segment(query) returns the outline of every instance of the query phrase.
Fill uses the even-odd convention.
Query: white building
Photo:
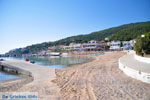
[[[120,50],[120,46],[121,42],[120,41],[116,41],[115,43],[115,41],[111,41],[110,44],[110,50]]]
[[[70,44],[69,46],[71,51],[72,50],[78,51],[81,50],[81,46],[83,46],[81,44],[71,43]]]
[[[46,51],[43,50],[43,51],[38,52],[37,54],[40,56],[46,55]]]
[[[82,44],[82,49],[85,51],[100,51],[104,49],[101,47],[107,44],[103,41],[99,42],[92,40],[91,41],[87,41],[89,42],[87,43]]]
[[[69,51],[70,50],[70,46],[65,46],[64,45],[63,50]]]
[[[130,41],[123,41],[123,50],[132,50],[133,48],[133,47],[130,43]]]
[[[134,45],[136,42],[136,40],[134,39],[129,41],[124,41],[123,44],[123,50],[133,50],[134,46]]]
[[[135,42],[136,44],[136,39],[131,40],[129,41],[132,47],[134,47]]]
[[[97,41],[93,40],[89,41],[87,42],[89,43],[97,43]]]

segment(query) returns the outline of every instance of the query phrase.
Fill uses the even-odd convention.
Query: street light
[[[141,35],[142,38],[146,37],[144,36],[146,35]]]
[[[144,51],[142,47],[142,58],[144,55]],[[144,38],[146,36],[142,34],[141,37]]]

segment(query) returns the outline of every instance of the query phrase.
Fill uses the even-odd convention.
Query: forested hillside
[[[137,37],[138,36],[147,32],[150,32],[150,22],[140,22],[138,23],[132,23],[123,25],[116,27],[111,28],[99,31],[90,33],[90,34],[85,35],[81,35],[75,36],[70,37],[56,41],[52,42],[45,42],[40,44],[36,44],[34,45],[28,46],[24,48],[15,49],[15,50],[8,52],[11,53],[22,54],[35,53],[39,51],[47,49],[50,46],[63,44],[64,45],[68,45],[72,42],[77,43],[82,43],[86,42],[90,40],[95,40],[99,41],[104,40],[105,37],[109,37],[111,41],[112,40],[118,40],[123,41],[130,40]]]
[[[69,37],[58,41],[54,42],[55,45],[60,44],[66,44],[64,43],[69,44],[71,42],[79,43],[83,43],[88,41],[91,40],[95,40],[99,41],[104,40],[105,37],[109,37],[112,40],[119,40],[123,41],[132,39],[137,37],[137,36],[142,34],[146,32],[150,32],[150,22],[143,22],[139,23],[134,23],[123,25],[116,27],[111,28],[96,32],[93,32],[89,34],[85,35],[81,35]]]

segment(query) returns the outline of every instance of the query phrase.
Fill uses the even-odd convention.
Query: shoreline
[[[86,60],[88,56],[88,61],[83,62],[81,63],[73,64],[65,68],[61,68],[64,69],[75,67],[80,65],[89,63],[97,59],[97,57],[96,56],[88,55],[72,55],[70,56],[81,57],[83,58],[86,57]],[[57,70],[57,69],[58,68],[54,69]],[[90,59],[89,60],[89,58],[90,58]]]
[[[18,73],[18,72],[18,68],[14,66],[15,67],[11,68],[10,68],[6,66],[12,66],[10,65],[5,64],[7,65],[3,65],[7,67],[5,69],[2,69],[3,64],[2,66],[1,63],[3,61],[0,61],[0,72],[5,73],[11,75],[20,76],[18,77],[23,77],[32,76],[32,75],[29,71],[29,75],[24,74],[22,73]],[[82,64],[88,63],[91,62],[97,58],[95,56],[87,55],[68,55],[71,57],[79,57],[84,58],[87,60],[84,62],[79,63],[75,64],[71,64],[67,66],[69,67],[65,67],[67,68]],[[35,65],[44,67],[48,67],[47,66],[36,64]],[[5,81],[15,80],[17,79],[9,79],[11,80],[7,80]],[[18,61],[23,61],[26,62],[24,60],[15,60]],[[14,61],[12,60],[3,60],[6,61]],[[65,69],[63,68],[54,68],[57,69]],[[53,68],[55,67],[51,67],[49,68]],[[19,69],[19,70],[23,70],[21,69]],[[61,55],[60,57],[62,57]],[[27,63],[29,63],[28,61]]]
[[[31,82],[23,86],[16,90],[12,90],[15,92],[23,92],[27,91],[32,92],[38,92],[39,96],[38,95],[38,99],[42,99],[49,100],[49,99],[56,100],[62,100],[60,99],[67,100],[78,100],[76,99],[83,100],[117,100],[124,100],[131,99],[129,100],[135,99],[146,100],[149,98],[150,90],[149,92],[150,86],[150,85],[137,80],[131,78],[127,76],[119,69],[118,64],[118,59],[127,53],[123,52],[116,52],[114,53],[105,53],[104,55],[94,56],[94,60],[91,61],[86,63],[75,65],[71,67],[65,68],[63,69],[45,68],[39,66],[41,70],[40,71],[41,74],[37,73],[38,74],[36,78]],[[47,76],[44,80],[42,75],[46,75]],[[35,68],[39,65],[34,65]]]
[[[60,89],[61,97],[65,100],[134,100],[132,99],[141,100],[148,100],[149,98],[150,93],[149,88],[150,90],[150,85],[137,80],[131,78],[127,76],[119,69],[118,64],[118,59],[127,53],[125,52],[116,52],[112,53],[105,53],[104,55],[96,56],[97,59],[92,62],[90,62],[86,64],[82,64],[75,67],[71,67],[66,69],[57,69],[56,72],[56,79],[52,81],[58,85]]]
[[[15,79],[7,80],[3,82],[0,83],[0,92],[7,92],[10,91],[8,92],[15,91],[20,88],[33,81],[33,77],[26,77],[19,79]]]
[[[0,92],[4,92],[16,90],[29,83],[33,81],[34,77],[33,78],[32,73],[22,69],[15,67],[17,66],[11,66],[13,65],[6,64],[1,61],[0,64],[1,73],[2,72],[8,74],[18,76],[23,78],[15,79],[13,79],[5,80],[1,82],[0,83]]]
[[[38,83],[36,82],[37,83],[32,82],[35,81],[34,78],[34,77],[33,73],[30,74],[33,75],[31,78],[31,76],[26,78],[25,77],[21,79],[16,79],[10,80],[0,83],[1,86],[0,89],[1,92],[16,91],[24,91],[25,88],[29,88],[27,90],[27,91],[31,91],[33,90],[29,89],[30,88],[34,85],[35,86],[37,85],[38,87]],[[95,60],[96,57],[94,56],[80,55],[82,57],[90,57],[90,60],[87,62],[82,63],[73,65],[70,66],[72,67],[68,67],[66,68],[70,68],[84,64],[89,63]],[[51,81],[55,79],[56,77],[56,73],[55,73],[57,69],[55,68],[48,68],[46,67],[46,69],[54,69],[54,73],[52,78],[50,79]],[[51,85],[49,85],[55,88],[54,91],[58,91],[59,89],[53,82],[50,82]],[[57,96],[51,96],[51,98],[57,98]],[[38,80],[42,83],[42,80]],[[43,67],[45,68],[44,66],[41,66],[41,68]],[[20,61],[18,62],[22,62],[24,61]],[[40,65],[36,65],[34,66],[38,66]],[[39,97],[42,98],[42,96]],[[24,62],[27,63],[29,62]],[[34,64],[29,64],[32,65]],[[59,94],[58,92],[56,93]],[[77,56],[79,56],[78,54]],[[45,83],[44,81],[43,83]]]
[[[11,85],[11,82],[15,82],[16,80],[16,82],[24,79],[28,79],[31,80],[32,78],[32,81],[30,81],[27,83],[25,84],[27,84],[33,81],[34,77],[33,77],[31,72],[31,75],[27,75],[22,73],[14,73],[16,72],[18,68],[16,69],[15,70],[15,66],[12,71],[9,71],[9,68],[3,71],[2,70],[2,68],[0,71],[4,73],[8,74],[22,77],[23,78],[15,79],[11,79],[0,82],[1,86],[0,88],[3,87],[3,84],[7,84]],[[74,67],[79,65],[88,63],[93,61],[97,58],[95,56],[87,55],[71,55],[69,56],[78,57],[84,57],[82,58],[86,57],[87,58],[88,56],[88,61],[81,63],[69,65],[67,68]],[[57,70],[57,68],[53,68],[56,70]],[[22,84],[21,82],[20,86]],[[23,60],[18,60],[21,61]],[[1,62],[0,65],[1,67]],[[41,66],[44,67],[46,66]],[[8,59],[7,61],[9,61]],[[28,61],[27,63],[29,63]],[[39,64],[38,66],[40,66]],[[51,66],[50,68],[52,68]],[[62,69],[64,69],[63,67]],[[1,88],[0,90],[1,92]]]

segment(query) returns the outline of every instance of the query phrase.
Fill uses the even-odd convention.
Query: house
[[[38,52],[37,55],[42,56],[46,55],[46,51],[43,50],[43,51]]]
[[[132,50],[133,48],[133,46],[131,45],[129,41],[123,41],[123,50]]]
[[[92,41],[88,41],[89,44],[96,43],[98,42],[94,40],[90,40]]]
[[[47,50],[51,50],[52,51],[56,49],[56,46],[51,46],[47,48],[49,49]]]
[[[82,45],[78,43],[79,44],[74,43],[70,43],[69,47],[70,49],[71,50],[76,51],[80,51],[82,49]]]
[[[65,45],[57,45],[57,47],[56,45],[57,49],[63,49]]]
[[[51,50],[46,50],[45,53],[45,55],[49,56],[51,54]]]
[[[121,49],[120,46],[121,42],[120,41],[116,41],[115,43],[115,41],[111,41],[110,44],[110,50],[115,51],[117,51]]]
[[[107,45],[107,43],[103,41],[101,41],[97,43],[102,46]]]
[[[133,39],[129,41],[132,47],[134,47],[135,43],[136,43],[136,39]]]
[[[63,49],[65,45],[56,45],[58,46],[54,46],[48,47],[48,50],[52,50],[50,51],[56,50]]]
[[[64,45],[63,50],[68,51],[70,50],[70,46],[65,46]]]
[[[135,42],[136,44],[136,39],[132,39],[134,40],[127,41],[123,41],[123,50],[133,50],[134,46]]]
[[[86,43],[83,43],[82,45],[82,49],[85,51],[99,51],[103,50],[102,46],[106,43],[104,41],[100,42],[94,41],[92,40]]]

